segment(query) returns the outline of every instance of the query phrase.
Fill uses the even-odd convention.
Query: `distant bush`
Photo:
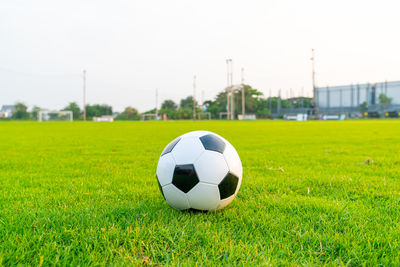
[[[126,107],[125,110],[116,117],[115,120],[139,120],[140,118],[140,114],[135,108],[131,107]]]

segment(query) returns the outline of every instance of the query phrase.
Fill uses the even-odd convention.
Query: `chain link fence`
[[[330,86],[316,88],[316,102],[319,114],[344,113],[350,115],[355,114],[372,113],[370,112],[382,113],[393,112],[400,110],[400,81],[395,81],[391,82],[383,82],[360,84],[349,85],[329,87]],[[383,95],[391,99],[391,103],[381,103],[378,96]]]

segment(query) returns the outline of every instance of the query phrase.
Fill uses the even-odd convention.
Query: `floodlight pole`
[[[315,114],[318,114],[318,108],[316,94],[316,90],[315,73],[315,62],[314,49],[312,49],[312,55],[311,59],[312,63],[312,79],[313,93],[312,102],[314,106]]]
[[[193,120],[196,120],[196,75],[194,75],[193,80]]]
[[[83,120],[86,121],[86,70],[83,70]]]
[[[234,108],[235,110],[234,96],[233,79],[233,68],[232,59],[230,62],[230,74],[231,96],[231,104],[230,102],[231,109],[230,113],[231,117],[231,120],[233,120],[235,119],[235,115]]]
[[[242,118],[244,121],[245,117],[245,94],[244,77],[244,68],[242,68],[241,71],[241,76],[242,92]]]
[[[227,98],[227,120],[230,120],[230,88],[230,64],[232,61],[232,59],[228,59],[226,60],[227,68],[227,86],[226,90]]]

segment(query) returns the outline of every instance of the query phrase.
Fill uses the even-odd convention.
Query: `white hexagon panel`
[[[184,193],[173,185],[169,183],[169,185],[162,187],[162,190],[164,197],[168,203],[170,205],[174,208],[180,210],[184,210],[190,208],[190,207],[186,194]]]
[[[230,145],[227,145],[225,150],[224,153],[223,153],[230,170],[230,172],[234,174],[239,177],[242,177],[242,171],[243,173],[241,161],[239,156],[237,152],[233,146],[229,144]]]
[[[169,153],[160,157],[157,168],[156,174],[160,185],[163,186],[171,183],[172,181],[173,176],[175,167],[175,161],[171,153]]]
[[[193,131],[185,134],[177,138],[168,144],[162,152],[157,168],[157,175],[158,183],[165,199],[173,208],[181,210],[188,209],[192,209],[206,211],[220,209],[228,205],[235,197],[240,187],[242,178],[242,166],[239,156],[233,146],[226,140],[218,135],[208,131]]]
[[[205,150],[200,141],[199,138],[193,137],[182,137],[181,139],[175,146],[171,152],[175,160],[176,164],[182,165],[187,164],[193,164],[196,160],[204,151]]]
[[[218,186],[216,185],[201,183],[201,182],[195,186],[192,190],[187,193],[187,197],[189,201],[190,207],[193,209],[205,211],[206,210],[213,210],[217,209],[217,208],[220,203],[220,199]]]
[[[218,185],[222,180],[228,173],[229,169],[223,154],[213,151],[206,150],[196,161],[194,164],[195,169],[200,182],[203,182]]]

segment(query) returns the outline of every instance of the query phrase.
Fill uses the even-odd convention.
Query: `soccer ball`
[[[169,205],[176,209],[181,210],[191,209],[207,211],[221,209],[230,203],[235,197],[240,187],[242,179],[242,165],[238,154],[234,147],[226,140],[217,134],[207,131],[193,131],[185,134],[177,138],[167,145],[161,154],[158,164],[156,173],[159,186],[162,194]]]

